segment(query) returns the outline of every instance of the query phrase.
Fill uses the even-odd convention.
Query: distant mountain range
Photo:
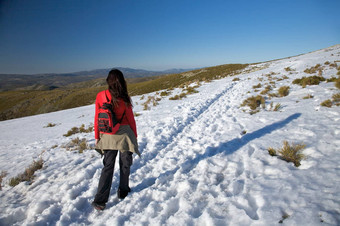
[[[83,71],[70,73],[61,73],[35,74],[31,75],[19,74],[0,74],[0,91],[5,91],[25,89],[32,90],[50,90],[72,84],[106,77],[111,68],[109,69],[99,69],[87,71]],[[137,69],[120,67],[115,67],[120,70],[121,70],[126,78],[138,78],[149,77],[168,74],[181,73],[187,71],[194,70],[192,69],[172,69],[161,71],[150,71],[141,69]]]

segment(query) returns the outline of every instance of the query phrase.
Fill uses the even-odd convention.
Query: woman
[[[98,93],[96,98],[95,109],[96,109],[94,122],[96,145],[96,150],[100,150],[104,156],[103,162],[104,166],[101,173],[97,193],[92,204],[97,210],[104,210],[108,200],[112,183],[115,161],[119,149],[120,182],[117,194],[119,199],[124,199],[130,191],[129,183],[130,167],[132,164],[132,156],[133,152],[139,155],[138,149],[136,125],[132,109],[132,102],[127,90],[127,86],[122,72],[116,69],[110,71],[106,80],[108,85],[108,89]],[[112,105],[113,111],[117,119],[121,121],[119,129],[114,135],[100,132],[98,128],[98,110],[109,101]]]

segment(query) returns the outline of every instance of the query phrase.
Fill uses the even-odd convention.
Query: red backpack
[[[111,135],[115,134],[118,130],[120,126],[120,124],[123,119],[125,115],[125,110],[122,117],[119,121],[118,121],[115,114],[113,110],[113,107],[108,98],[105,91],[105,94],[107,102],[106,102],[99,108],[98,115],[98,129],[100,133],[111,134]]]

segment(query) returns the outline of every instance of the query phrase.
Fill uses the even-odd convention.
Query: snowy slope
[[[323,82],[317,86],[308,86],[304,89],[291,83],[294,79],[309,76],[302,71],[319,63],[324,66],[323,77],[328,78],[336,75],[337,69],[323,64],[340,60],[340,44],[324,50],[286,59],[256,65],[257,69],[249,69],[237,76],[241,81],[233,81],[234,76],[204,84],[198,88],[199,92],[181,100],[170,101],[167,96],[149,110],[144,111],[142,104],[148,96],[156,96],[156,93],[148,94],[143,101],[140,96],[132,97],[135,104],[134,111],[142,114],[137,117],[138,139],[142,157],[135,156],[131,171],[130,184],[132,191],[126,199],[119,201],[116,196],[119,174],[116,169],[110,198],[106,209],[101,214],[93,210],[90,204],[95,195],[102,165],[100,157],[92,150],[85,150],[82,154],[75,151],[68,151],[62,147],[77,137],[87,139],[89,145],[94,146],[93,133],[79,133],[67,138],[63,136],[70,128],[84,124],[88,127],[93,121],[94,105],[41,115],[0,122],[0,171],[7,171],[0,194],[0,225],[189,225],[273,225],[282,220],[284,225],[340,225],[340,168],[340,107],[335,106],[331,108],[321,107],[320,103],[339,92],[332,83]],[[262,83],[264,88],[269,79],[265,75],[273,72],[277,73],[273,77],[289,76],[286,80],[276,81],[276,89],[287,84],[291,87],[289,95],[281,98],[276,97],[266,101],[267,106],[258,113],[251,115],[239,107],[245,98],[260,94],[254,91],[253,86]],[[281,148],[283,140],[307,144],[303,152],[308,158],[297,168],[292,164],[271,156],[267,152],[268,147]],[[20,173],[40,156],[44,159],[44,168],[36,172],[33,184],[21,183],[15,187],[8,186],[9,179]],[[269,102],[280,103],[283,107],[277,112],[270,110]],[[314,95],[312,99],[302,99],[308,94]],[[44,128],[48,123],[55,123],[54,127]],[[295,70],[290,73],[285,70],[286,66]],[[181,93],[179,89],[171,94]]]

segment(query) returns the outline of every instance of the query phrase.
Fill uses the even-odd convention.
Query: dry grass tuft
[[[253,89],[261,88],[262,87],[261,83],[257,83],[259,84],[253,86]]]
[[[274,108],[273,111],[277,111],[281,109],[282,107],[283,106],[279,103],[277,103]]]
[[[167,91],[163,91],[160,93],[160,96],[164,97],[162,96],[167,96],[171,94],[171,92]]]
[[[268,150],[269,155],[273,156],[277,156],[276,150],[273,148],[269,147]]]
[[[140,113],[134,112],[134,116],[137,117],[141,115]]]
[[[314,96],[310,94],[309,94],[304,97],[302,98],[305,99],[309,99],[314,98]]]
[[[15,177],[10,179],[9,185],[13,187],[17,185],[21,182],[25,181],[32,182],[32,181],[34,178],[34,174],[37,170],[42,169],[44,163],[41,157],[39,160],[33,162],[29,167],[25,169],[25,172]]]
[[[339,89],[340,89],[340,75],[335,81],[335,87]],[[340,72],[340,71],[339,70],[339,72]]]
[[[250,112],[248,112],[252,115],[258,113],[260,111],[259,107],[265,108],[265,100],[263,96],[259,95],[255,96],[253,96],[246,99],[245,99],[241,105],[241,107],[248,106],[250,108]],[[245,109],[244,112],[246,111]]]
[[[3,178],[7,176],[8,173],[5,171],[1,171],[0,176],[0,190],[2,190],[2,182]]]
[[[309,74],[313,74],[319,71],[323,71],[321,70],[323,69],[320,64],[318,64],[310,68],[305,69],[304,72]]]
[[[66,149],[68,151],[74,151],[78,150],[79,153],[83,153],[84,150],[89,149],[89,145],[87,144],[87,140],[85,138],[81,139],[79,137],[75,137],[77,138],[71,140],[70,142],[63,146],[62,147]]]
[[[333,101],[335,104],[340,103],[340,93],[336,93],[338,94],[334,94],[332,97]]]
[[[261,106],[264,108],[265,104],[265,98],[260,95],[256,95],[258,96],[254,96],[250,97],[243,101],[242,105],[240,106],[244,107],[242,106],[247,106],[252,110],[254,110]]]
[[[291,145],[287,142],[289,141],[283,141],[283,147],[277,150],[276,150],[273,148],[268,148],[268,151],[271,156],[275,156],[277,155],[282,159],[288,162],[292,162],[297,167],[301,165],[300,161],[306,158],[307,157],[303,154],[302,153],[302,149],[303,149],[307,146],[303,144],[293,144]]]
[[[332,102],[329,98],[328,100],[323,101],[320,105],[324,107],[328,107],[328,108],[332,107]]]
[[[293,84],[297,84],[302,86],[304,88],[308,85],[320,85],[318,84],[322,81],[323,81],[327,80],[323,77],[321,76],[311,76],[309,77],[303,77],[300,79],[295,79],[293,82]]]
[[[77,127],[73,127],[65,134],[62,136],[68,137],[75,134],[80,133],[88,133],[93,132],[93,126],[91,125],[87,128],[86,129],[84,124],[82,124],[79,128]]]
[[[285,69],[285,71],[289,72],[294,71],[296,70],[289,68],[291,67],[287,67],[283,69]]]
[[[45,126],[44,127],[44,128],[48,128],[56,126],[57,125],[53,123],[49,123]]]
[[[281,97],[287,96],[289,93],[289,91],[290,87],[288,86],[284,86],[280,87],[278,91],[278,95]]]

